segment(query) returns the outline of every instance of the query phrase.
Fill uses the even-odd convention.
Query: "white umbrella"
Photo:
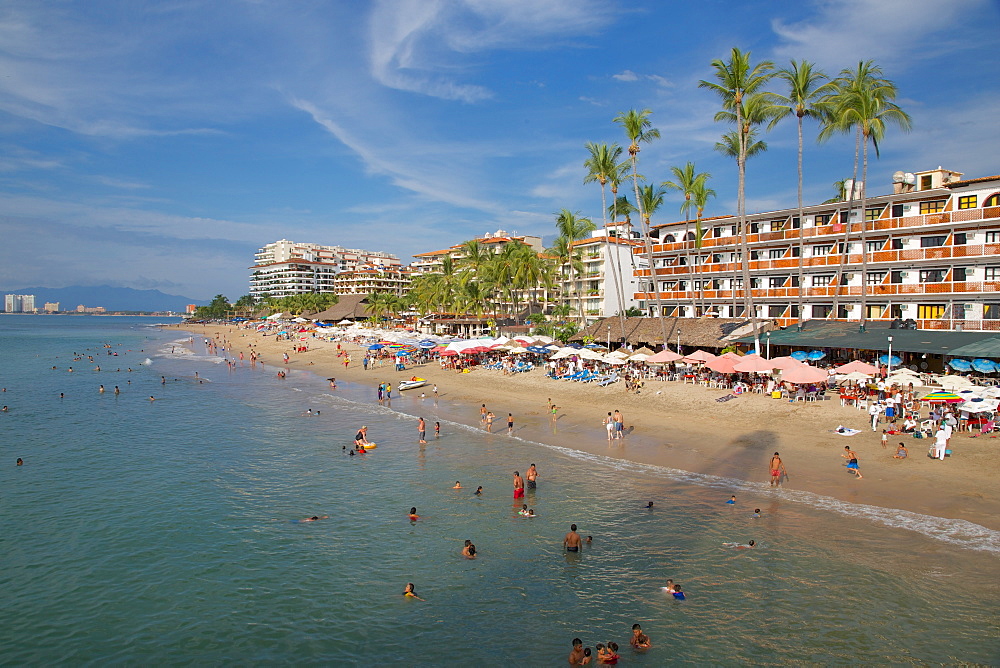
[[[872,377],[867,374],[858,371],[854,371],[847,374],[843,377],[843,380],[852,381],[868,380]]]
[[[943,388],[953,390],[959,388],[965,388],[970,386],[973,384],[967,378],[960,376],[943,376],[937,379],[937,383]]]
[[[608,355],[598,359],[606,363],[614,365],[627,364],[626,360]]]
[[[276,320],[281,318],[281,313],[276,313],[266,317],[267,320]]]
[[[292,320],[292,321],[297,323],[301,323],[310,322],[306,319],[301,317],[297,317]]]
[[[608,353],[607,356],[616,357],[621,359],[625,359],[629,357],[628,353],[620,350]]]
[[[1000,400],[994,399],[985,399],[981,401],[967,401],[957,406],[957,410],[971,413],[992,412],[996,410],[1000,405]]]
[[[1000,398],[1000,387],[989,387],[982,390],[981,393],[983,397],[996,398]]]
[[[635,361],[644,362],[648,360],[651,355],[640,353],[636,353],[626,358],[630,361]]]

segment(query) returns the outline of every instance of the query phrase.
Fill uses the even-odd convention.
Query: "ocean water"
[[[863,506],[614,459],[535,442],[548,424],[520,418],[515,438],[475,429],[477,408],[406,395],[379,407],[371,389],[342,383],[336,391],[306,371],[276,379],[273,366],[229,368],[195,337],[153,327],[149,318],[6,316],[0,318],[0,402],[10,409],[0,415],[0,629],[0,656],[4,665],[125,664],[559,665],[566,661],[572,638],[620,644],[623,664],[914,664],[1000,661],[996,616],[1000,557],[996,533],[967,523]],[[511,493],[511,474],[534,462],[541,473],[538,489],[525,499],[539,516],[521,519]],[[348,457],[343,450],[363,423],[380,447],[363,457]],[[565,554],[560,543],[571,522],[594,541],[579,554]],[[442,422],[442,436],[423,447],[416,442],[417,415]],[[638,621],[654,643],[645,654],[628,649],[630,626]],[[688,600],[677,602],[660,591],[668,577],[683,585]],[[458,554],[465,538],[475,542],[480,557],[469,561]],[[731,550],[722,543],[757,540],[755,550]],[[401,597],[406,582],[413,582],[423,602]],[[73,360],[73,352],[93,354],[95,361]],[[311,515],[330,515],[318,522],[296,522]],[[421,514],[415,523],[406,518],[411,505]],[[736,507],[724,504],[732,492],[740,497]]]

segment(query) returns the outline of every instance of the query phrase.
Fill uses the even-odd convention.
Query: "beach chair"
[[[598,383],[598,386],[605,387],[616,382],[620,379],[617,373],[615,373],[609,378],[605,380]]]

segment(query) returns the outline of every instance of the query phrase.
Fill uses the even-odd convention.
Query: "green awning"
[[[858,323],[818,320],[805,321],[801,332],[794,326],[770,332],[770,345],[788,346],[805,349],[833,348],[863,350],[886,351],[889,345],[888,336],[893,337],[892,346],[893,352],[927,353],[954,356],[959,354],[958,350],[987,341],[997,342],[987,349],[996,351],[993,356],[1000,356],[1000,341],[993,332],[959,332],[953,331],[890,329],[887,322],[868,323],[864,332],[859,331]],[[753,343],[752,336],[739,339],[739,343]],[[975,353],[979,357],[990,357],[989,352]],[[765,344],[769,338],[761,335],[761,343]],[[960,353],[967,356],[974,353]]]
[[[993,337],[976,342],[953,349],[949,354],[958,357],[983,358],[1000,358],[1000,338]]]

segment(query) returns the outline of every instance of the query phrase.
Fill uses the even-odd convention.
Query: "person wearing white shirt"
[[[939,428],[935,435],[935,458],[943,461],[945,457],[947,447],[948,433],[944,427],[939,427]]]
[[[871,417],[871,428],[873,432],[877,431],[877,427],[879,419],[879,415],[881,411],[881,405],[877,403],[873,403],[869,408],[869,413]]]

